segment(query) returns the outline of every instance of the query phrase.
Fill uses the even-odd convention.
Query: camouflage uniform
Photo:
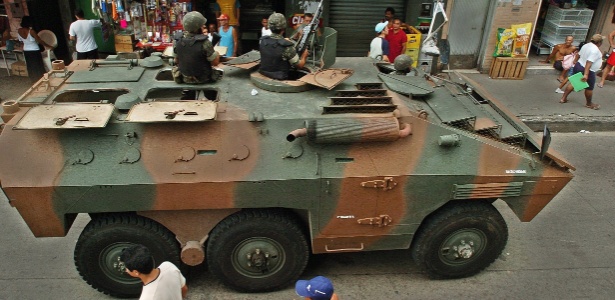
[[[195,76],[190,76],[182,74],[177,66],[174,66],[172,70],[173,76],[178,83],[201,83],[210,82],[209,78],[199,78]],[[213,46],[207,38],[203,43],[203,56],[204,54],[210,63],[218,57],[218,53],[214,50]],[[195,33],[185,32],[183,34],[183,38],[189,38],[195,36]],[[212,79],[217,80],[215,74]],[[214,74],[217,72],[213,72]]]
[[[285,47],[285,48],[282,54],[282,59],[289,62],[292,66],[299,62],[300,59],[296,51],[295,47]],[[271,39],[284,39],[283,35],[273,33],[270,36]]]
[[[201,32],[201,27],[208,21],[201,13],[194,11],[186,14],[183,20],[184,31],[183,36],[175,41],[174,51],[178,60],[179,66],[173,67],[172,72],[174,79],[176,83],[205,83],[220,79],[219,72],[218,74],[210,63],[218,58],[218,54],[214,49],[212,44]],[[196,42],[202,43],[202,48],[200,52],[197,47]],[[191,75],[182,74],[183,72]],[[182,66],[182,58],[184,64]]]

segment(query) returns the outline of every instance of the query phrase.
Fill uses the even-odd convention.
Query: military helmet
[[[400,71],[408,71],[413,63],[413,59],[407,55],[405,54],[401,54],[396,57],[394,61],[394,66],[395,70]]]
[[[184,30],[188,31],[189,32],[196,32],[200,30],[203,24],[204,25],[207,21],[207,20],[201,13],[196,11],[193,11],[186,14],[183,19],[183,24]]]
[[[287,23],[284,15],[280,13],[274,13],[269,16],[268,23],[268,25],[271,30],[279,30],[284,29],[287,27]]]

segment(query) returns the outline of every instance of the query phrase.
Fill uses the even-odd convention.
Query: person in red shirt
[[[397,56],[406,52],[406,48],[407,38],[406,33],[401,28],[402,24],[400,20],[396,18],[393,22],[393,30],[389,30],[389,34],[385,38],[389,43],[389,54],[388,56],[390,61],[393,62]]]

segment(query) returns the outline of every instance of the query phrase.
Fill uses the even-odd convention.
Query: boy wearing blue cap
[[[376,38],[373,39],[370,44],[370,51],[368,52],[368,56],[373,58],[387,62],[391,62],[388,57],[389,53],[389,42],[385,38],[389,31],[388,28],[388,21],[383,22],[379,23],[375,26],[375,31],[377,34]]]
[[[334,289],[332,283],[328,278],[322,276],[318,276],[309,280],[297,280],[295,288],[297,295],[313,300],[339,300],[338,296],[334,293]]]

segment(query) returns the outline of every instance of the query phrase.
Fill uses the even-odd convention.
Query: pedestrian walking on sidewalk
[[[577,51],[573,52],[574,56],[571,62],[567,59],[565,59],[563,65],[567,66],[568,70],[563,81],[562,81],[558,87],[555,91],[557,93],[561,93],[562,95],[565,91],[564,92],[565,87],[568,82],[568,77],[572,76],[574,73],[573,67],[577,62],[579,58],[579,51],[586,43],[585,41],[581,41],[577,47]]]
[[[579,58],[573,69],[575,74],[578,73],[582,73],[583,77],[580,81],[587,82],[589,86],[585,90],[584,92],[586,100],[586,107],[592,109],[596,110],[600,108],[600,105],[592,102],[593,91],[596,77],[596,72],[600,69],[602,60],[602,53],[599,48],[602,44],[604,36],[598,34],[594,34],[591,39],[591,43],[585,44],[579,53]],[[568,102],[567,96],[573,91],[573,85],[568,84],[562,98],[561,98],[560,103],[564,103]]]
[[[610,54],[605,67],[602,72],[601,81],[598,85],[601,89],[604,85],[605,80],[609,73],[613,72],[613,66],[615,66],[615,47],[614,49],[615,43],[614,39],[615,37],[615,30],[614,30],[609,34],[608,38],[609,44],[609,52]]]

